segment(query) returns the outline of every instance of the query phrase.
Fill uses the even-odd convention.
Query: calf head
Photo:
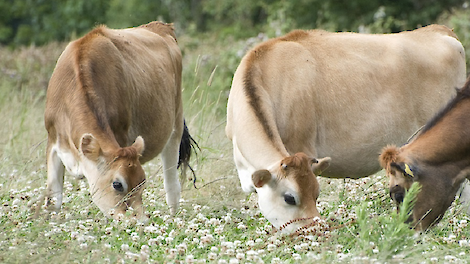
[[[328,157],[321,159],[310,158],[305,153],[296,153],[295,155],[285,158],[273,168],[269,170],[259,170],[254,172],[252,176],[253,183],[256,188],[258,195],[258,202],[261,211],[264,215],[274,226],[278,228],[292,220],[296,219],[309,218],[287,225],[283,230],[287,232],[291,232],[298,228],[312,221],[312,217],[320,217],[315,204],[319,194],[319,185],[316,176],[328,167],[330,163],[330,158]]]
[[[131,206],[134,210],[134,216],[143,216],[142,199],[142,192],[144,188],[145,180],[145,173],[140,163],[139,158],[144,149],[144,142],[142,137],[138,137],[133,145],[111,151],[105,151],[100,145],[97,139],[90,134],[84,134],[81,139],[79,150],[85,175],[89,183],[91,196],[94,202],[106,215],[113,208],[116,216],[121,213],[125,213]]]
[[[411,221],[417,230],[424,230],[436,223],[440,220],[453,201],[458,190],[462,182],[468,175],[468,171],[462,171],[455,167],[442,164],[434,165],[418,160],[405,151],[394,146],[387,146],[383,150],[379,158],[380,164],[384,168],[389,179],[390,196],[398,206],[403,201],[406,192],[414,182],[418,182],[421,186],[421,190],[417,196],[415,205],[413,209]]]

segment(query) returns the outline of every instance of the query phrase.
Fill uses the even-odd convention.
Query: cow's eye
[[[291,194],[287,193],[285,194],[284,195],[284,199],[287,204],[292,205],[296,205],[296,202],[294,196]]]
[[[114,181],[113,183],[113,187],[116,191],[123,192],[124,190],[124,188],[121,182],[117,181]]]

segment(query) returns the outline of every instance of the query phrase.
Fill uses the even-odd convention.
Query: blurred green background
[[[321,28],[332,31],[345,31],[385,33],[407,30],[432,23],[466,9],[468,2],[461,0],[352,0],[347,1],[333,0],[264,0],[260,1],[244,0],[229,1],[211,0],[1,0],[0,5],[0,44],[12,46],[35,44],[40,45],[53,41],[67,41],[82,35],[96,25],[105,24],[113,28],[121,28],[135,26],[157,20],[174,23],[180,34],[195,34],[203,32],[216,32],[223,37],[228,35],[238,38],[247,38],[263,32],[279,35],[294,28]],[[469,20],[465,19],[458,26],[469,27]]]

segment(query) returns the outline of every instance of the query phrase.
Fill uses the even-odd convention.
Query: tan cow
[[[99,26],[81,38],[70,43],[59,58],[48,87],[45,114],[45,125],[48,132],[47,157],[47,203],[51,209],[59,210],[61,206],[64,176],[64,166],[72,175],[85,176],[88,181],[92,199],[104,213],[114,208],[116,214],[125,212],[128,207],[133,207],[139,216],[142,212],[142,192],[145,181],[145,174],[141,165],[162,153],[164,180],[167,202],[174,213],[177,209],[180,196],[180,185],[177,175],[177,165],[182,162],[187,164],[191,148],[183,145],[191,143],[184,124],[181,94],[181,53],[176,41],[173,26],[159,22],[153,22],[136,28],[119,30],[109,29],[104,26]],[[179,155],[180,141],[183,149],[188,150]],[[186,138],[182,138],[184,129]]]
[[[395,146],[388,146],[384,148],[379,158],[381,165],[386,171],[389,178],[390,195],[397,204],[401,203],[405,196],[405,191],[409,189],[413,182],[420,182],[421,190],[417,197],[416,203],[413,209],[412,220],[418,230],[424,230],[439,221],[453,201],[459,188],[465,179],[470,179],[470,78],[466,84],[438,115],[431,119],[413,141],[399,148]]]
[[[234,76],[228,102],[226,134],[233,142],[234,158],[243,190],[249,192],[257,190],[261,212],[278,228],[288,219],[312,216],[311,211],[304,211],[302,194],[316,191],[289,178],[284,181],[258,187],[253,183],[252,175],[259,170],[270,170],[272,179],[276,179],[281,161],[295,153],[302,152],[311,157],[331,157],[331,163],[327,170],[321,165],[322,176],[337,178],[359,178],[373,174],[381,168],[376,158],[385,144],[402,144],[455,94],[455,87],[460,87],[465,81],[465,56],[463,47],[451,30],[444,26],[432,25],[412,31],[382,35],[347,33],[331,33],[320,30],[303,31],[299,29],[281,37],[270,40],[255,47],[244,56]],[[295,205],[287,201],[285,188],[276,185],[289,185],[290,194],[297,198]]]

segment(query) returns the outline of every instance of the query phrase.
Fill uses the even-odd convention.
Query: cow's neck
[[[438,122],[432,127],[419,136],[414,143],[404,147],[420,160],[425,161],[430,164],[437,165],[443,164],[451,162],[459,165],[463,169],[470,166],[470,107],[470,99],[458,104],[450,111]]]

